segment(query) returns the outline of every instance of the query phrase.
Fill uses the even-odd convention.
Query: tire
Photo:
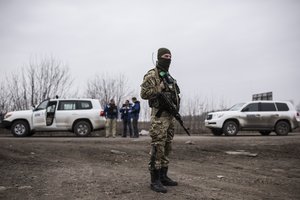
[[[239,130],[238,131],[238,126],[236,122],[232,121],[228,121],[224,124],[223,129],[223,131],[226,136],[233,136],[237,135],[237,134]]]
[[[270,135],[271,131],[259,131],[260,134],[264,136],[266,136]]]
[[[212,134],[216,136],[221,136],[223,133],[222,129],[211,129]]]
[[[77,136],[81,137],[85,137],[90,135],[91,133],[91,126],[89,122],[85,121],[80,121],[76,122],[76,123],[74,127],[74,132]]]
[[[16,137],[24,137],[28,136],[30,132],[28,123],[26,121],[22,120],[18,120],[14,122],[11,127],[11,133]]]
[[[290,126],[288,122],[284,121],[280,121],[276,124],[275,129],[275,131],[278,136],[284,136],[288,135],[288,134],[290,131]]]

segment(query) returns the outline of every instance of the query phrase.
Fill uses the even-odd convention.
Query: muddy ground
[[[300,199],[300,133],[293,133],[286,137],[251,135],[243,135],[234,137],[198,136],[175,136],[169,175],[180,183],[177,187],[168,187],[167,194],[162,194],[151,191],[149,187],[149,175],[147,168],[150,138],[146,136],[137,139],[129,138],[106,138],[100,137],[78,138],[70,136],[35,136],[27,138],[16,138],[9,135],[0,134],[0,199],[45,199],[49,200],[56,199],[133,199],[137,200],[170,199],[174,200],[195,199],[242,199],[246,200],[261,199]]]

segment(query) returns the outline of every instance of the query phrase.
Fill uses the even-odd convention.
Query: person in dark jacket
[[[116,136],[116,127],[118,115],[118,109],[115,103],[114,99],[111,99],[109,104],[105,107],[104,111],[106,119],[106,138],[108,138],[111,134],[114,139]]]
[[[129,100],[126,100],[121,109],[120,108],[121,118],[123,122],[123,133],[122,137],[127,137],[127,126],[129,129],[130,137],[133,137],[132,131],[131,120],[131,114],[132,104],[129,103]]]
[[[137,138],[139,137],[138,124],[139,115],[140,111],[140,101],[138,101],[136,97],[133,97],[132,99],[133,105],[131,111],[132,123],[133,127],[134,137]]]

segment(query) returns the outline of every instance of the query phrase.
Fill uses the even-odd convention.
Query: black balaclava
[[[160,48],[159,50],[158,48],[157,59],[158,59],[157,64],[156,66],[162,70],[168,72],[171,61],[171,59],[169,59],[161,58],[162,55],[167,54],[171,54],[170,50],[166,48]]]

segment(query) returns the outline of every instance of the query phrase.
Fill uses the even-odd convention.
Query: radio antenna
[[[152,52],[152,60],[154,67],[156,65],[154,61],[154,52]]]

